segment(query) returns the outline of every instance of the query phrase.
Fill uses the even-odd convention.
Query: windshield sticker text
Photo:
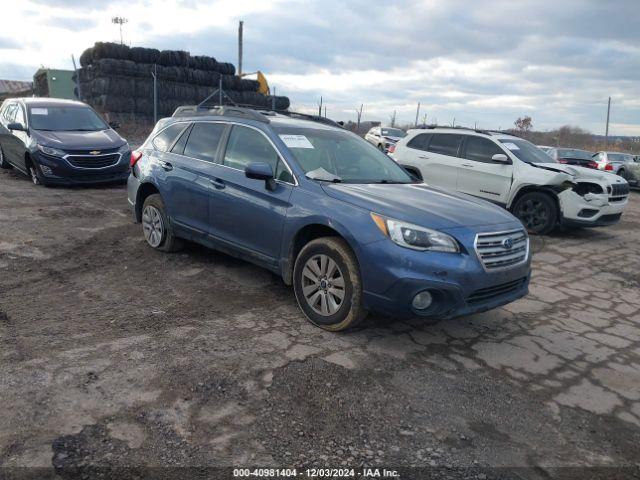
[[[311,143],[305,135],[281,134],[280,137],[287,147],[292,148],[315,149]]]

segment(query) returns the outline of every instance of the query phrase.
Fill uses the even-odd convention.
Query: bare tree
[[[531,131],[533,127],[532,120],[530,116],[526,116],[522,117],[519,117],[514,123],[516,130],[520,133],[527,133]]]
[[[363,109],[363,105],[362,103],[359,109],[356,109],[357,119],[357,126],[358,132],[360,126],[362,113]]]

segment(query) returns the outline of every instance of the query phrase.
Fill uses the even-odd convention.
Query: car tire
[[[627,173],[625,169],[620,169],[617,173],[617,175],[621,177],[626,180],[628,179],[627,177]]]
[[[512,209],[512,213],[521,221],[529,233],[537,235],[544,235],[550,233],[556,226],[558,218],[558,214],[555,202],[549,195],[541,192],[531,192],[523,195],[517,200]]]
[[[145,199],[142,210],[142,221],[143,235],[148,245],[153,248],[165,252],[174,252],[180,250],[184,243],[174,235],[172,225],[167,214],[167,211],[161,196],[158,194],[152,194]]]
[[[28,162],[27,167],[29,174],[31,180],[34,185],[39,186],[41,185],[46,186],[46,181],[43,176],[36,164],[32,162]]]
[[[358,263],[354,253],[345,241],[336,237],[323,237],[312,241],[303,247],[296,259],[293,276],[294,289],[297,301],[308,320],[313,324],[325,330],[334,332],[346,330],[359,324],[369,313],[362,307],[362,285]]]
[[[12,165],[8,163],[9,162],[5,159],[4,154],[2,150],[2,148],[0,145],[0,168],[3,169],[7,169],[7,170],[12,168]]]
[[[378,144],[378,149],[382,152],[384,153],[385,151],[384,145],[382,144]]]

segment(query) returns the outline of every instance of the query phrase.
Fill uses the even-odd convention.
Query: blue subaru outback
[[[286,284],[292,285],[300,308],[312,323],[327,330],[340,331],[358,324],[370,310],[392,315],[449,318],[492,309],[527,295],[530,276],[529,239],[521,223],[508,212],[487,202],[418,182],[387,156],[361,138],[324,119],[227,107],[208,109],[181,106],[171,118],[160,120],[146,142],[131,155],[131,174],[128,181],[128,196],[137,222],[141,222],[144,238],[151,247],[165,252],[177,250],[185,238],[263,266],[281,276]]]

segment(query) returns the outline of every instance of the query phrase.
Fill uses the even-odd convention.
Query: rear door
[[[433,185],[456,190],[457,184],[458,170],[463,162],[459,155],[462,142],[462,135],[450,133],[434,133],[431,138],[427,147],[427,151],[420,157],[425,163],[425,167],[421,169],[422,176],[425,182]]]
[[[507,204],[512,181],[513,165],[496,163],[491,160],[493,155],[500,154],[508,155],[499,145],[484,137],[469,135],[465,135],[462,153],[462,160],[457,180],[457,190],[462,192],[486,199],[503,205]]]
[[[19,108],[18,104],[15,101],[8,104],[4,112],[1,120],[2,126],[0,141],[2,146],[3,155],[8,162],[16,166],[20,169],[26,172],[24,165],[24,159],[20,157],[19,153],[21,150],[20,145],[22,142],[20,138],[15,134],[20,132],[11,131],[7,128],[9,124],[15,122],[16,115]]]
[[[157,136],[154,140],[157,149],[168,148],[165,152],[159,154],[157,159],[159,168],[163,170],[164,186],[163,193],[167,198],[167,208],[176,227],[196,236],[206,236],[209,231],[209,205],[215,166],[222,138],[227,127],[224,123],[204,122],[197,122],[191,125],[184,123],[177,129],[167,135],[168,140],[166,145]]]
[[[290,170],[271,141],[263,132],[256,128],[242,125],[233,125],[229,134],[221,164],[217,166],[211,198],[210,209],[211,234],[237,247],[261,262],[276,265],[279,258],[283,228],[295,180]],[[245,167],[251,162],[264,162],[270,164],[276,177],[275,190],[268,190],[263,180],[248,179],[245,174]]]

